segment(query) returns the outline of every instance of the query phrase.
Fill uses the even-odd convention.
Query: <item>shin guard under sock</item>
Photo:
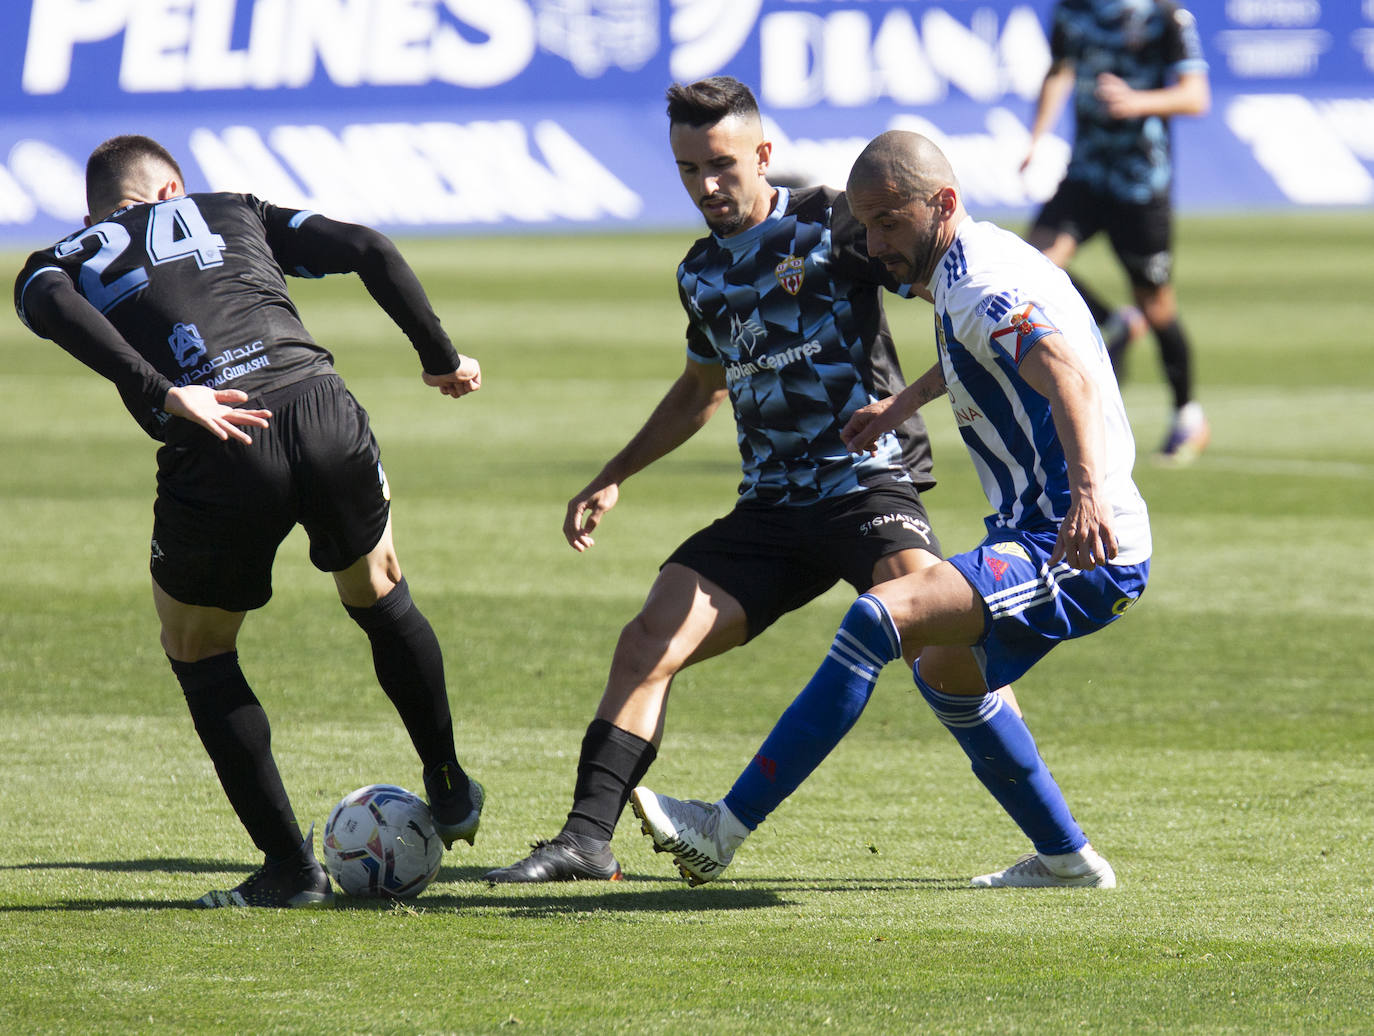
[[[183,691],[197,732],[214,765],[226,795],[255,845],[269,858],[280,859],[296,853],[304,840],[271,752],[270,723],[243,675],[235,651],[191,663],[168,659]]]
[[[430,624],[411,598],[406,581],[403,577],[392,590],[370,607],[343,606],[348,613],[367,635],[371,645],[375,672],[380,685],[396,709],[428,774],[442,763],[456,761],[452,720],[447,694],[441,648]]]
[[[1155,329],[1164,373],[1172,391],[1175,410],[1180,409],[1192,399],[1191,362],[1190,348],[1180,323],[1176,320],[1164,327]]]
[[[900,638],[892,618],[878,598],[865,593],[851,605],[823,662],[801,693],[784,712],[754,758],[722,801],[747,828],[754,830],[816,768],[854,725],[868,702],[883,666],[900,655]]]
[[[602,845],[609,842],[631,792],[652,765],[657,751],[652,743],[618,727],[607,720],[598,718],[591,722],[583,738],[578,765],[573,804],[559,838],[579,840],[581,846],[590,848],[591,841]]]
[[[1071,814],[1060,789],[1039,754],[1034,740],[1024,720],[995,692],[981,696],[951,695],[936,691],[920,677],[919,664],[913,669],[916,685],[940,721],[946,726],[971,760],[974,772],[1041,854],[1062,854],[1080,850],[1088,841]]]

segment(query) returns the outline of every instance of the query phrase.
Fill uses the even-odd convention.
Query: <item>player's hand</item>
[[[199,424],[221,440],[233,439],[249,445],[253,440],[243,429],[247,427],[267,428],[272,413],[264,409],[242,409],[232,405],[246,402],[249,397],[240,390],[218,390],[198,385],[169,388],[162,407],[167,413]]]
[[[1061,525],[1055,547],[1049,560],[1050,567],[1063,560],[1079,571],[1089,571],[1116,557],[1118,550],[1118,543],[1110,524],[1110,513],[1093,498],[1082,498],[1075,496]]]
[[[1136,91],[1121,78],[1111,73],[1100,73],[1096,79],[1095,96],[1102,105],[1103,110],[1110,118],[1119,120],[1139,117]]]
[[[460,365],[454,372],[441,375],[433,375],[426,372],[421,375],[426,385],[438,388],[442,394],[455,399],[481,389],[481,371],[479,362],[472,357],[460,355]]]
[[[569,501],[563,526],[563,534],[575,551],[583,552],[595,544],[591,534],[598,526],[603,515],[617,503],[619,490],[616,482],[600,486],[594,482]]]
[[[888,397],[862,407],[854,413],[841,431],[842,442],[851,453],[876,453],[878,439],[898,426],[904,418],[894,407],[895,397]]]

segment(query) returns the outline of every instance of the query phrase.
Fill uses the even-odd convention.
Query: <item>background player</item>
[[[390,241],[376,231],[231,193],[184,194],[184,178],[173,156],[149,137],[121,136],[102,143],[87,160],[87,227],[29,258],[15,285],[16,306],[24,323],[115,383],[128,410],[161,446],[150,566],[163,646],[230,802],[266,861],[235,889],[206,893],[200,906],[310,906],[330,900],[329,880],[298,825],[271,751],[269,720],[240,669],[235,642],[247,611],[267,603],[275,550],[298,521],[309,533],[311,562],[334,576],[341,602],[370,639],[377,678],[400,714],[421,758],[435,823],[446,843],[474,839],[484,794],[457,763],[440,648],[431,626],[412,600],[392,543],[389,492],[368,418],[302,325],[285,286],[283,270],[309,276],[356,271],[376,301],[408,336],[423,362],[425,383],[456,399],[481,387],[480,366],[455,351],[415,276]]]
[[[775,727],[753,760],[721,802],[681,801],[637,787],[631,801],[658,849],[670,852],[692,885],[717,878],[745,837],[822,761],[862,712],[883,666],[903,653],[920,652],[913,673],[921,693],[970,758],[975,774],[1031,840],[1036,852],[973,883],[994,886],[1115,886],[1115,874],[1075,822],[1022,717],[991,689],[1019,678],[1058,642],[1096,631],[1119,617],[1144,592],[1152,546],[1146,508],[1131,478],[1135,446],[1103,343],[1086,307],[1061,271],[1016,236],[993,225],[968,219],[948,160],[927,137],[893,131],[872,140],[851,171],[847,192],[872,254],[934,304],[939,361],[898,396],[860,409],[842,432],[852,449],[870,450],[880,435],[938,395],[946,393],[994,513],[987,520],[988,537],[973,550],[875,587],[852,605],[823,664]]]
[[[842,193],[823,188],[777,189],[766,180],[771,152],[752,92],[732,77],[716,77],[687,86],[676,84],[667,91],[670,142],[682,182],[712,232],[692,245],[676,274],[688,322],[686,367],[641,429],[569,503],[563,530],[574,550],[586,551],[625,480],[689,439],[728,397],[737,422],[744,474],[738,502],[729,514],[687,539],[664,563],[640,612],[621,632],[602,699],[582,743],[571,811],[555,839],[536,843],[529,857],[486,875],[492,883],[619,878],[620,869],[608,845],[631,790],[652,764],[663,732],[665,704],[674,676],[680,669],[738,646],[844,578],[858,589],[933,565],[940,555],[917,490],[933,486],[925,427],[914,417],[878,439],[872,454],[852,455],[840,431],[858,408],[901,389],[904,385],[881,306],[881,289],[897,284],[863,249],[862,236]]]
[[[1074,97],[1075,135],[1066,177],[1036,218],[1027,239],[1060,266],[1067,266],[1079,245],[1103,230],[1130,280],[1135,301],[1156,339],[1175,408],[1170,429],[1158,456],[1178,464],[1190,462],[1205,448],[1211,433],[1200,405],[1193,397],[1191,348],[1180,322],[1172,282],[1172,166],[1169,116],[1205,114],[1210,104],[1210,86],[1195,23],[1190,13],[1172,0],[1061,0],[1054,10],[1051,31],[1051,66],[1041,90],[1031,130],[1031,148],[1022,167],[1030,163],[1036,141],[1056,123],[1070,94]],[[1080,282],[1077,286],[1114,350],[1113,363],[1120,369],[1120,352],[1132,336],[1134,318],[1118,314],[1109,317],[1108,306]]]

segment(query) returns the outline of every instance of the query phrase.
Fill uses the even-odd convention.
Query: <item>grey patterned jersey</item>
[[[844,194],[827,188],[779,189],[774,210],[762,224],[727,239],[709,236],[696,242],[677,270],[681,299],[688,316],[687,349],[694,361],[723,365],[737,426],[743,469],[740,498],[794,506],[894,482],[913,481],[921,489],[932,486],[930,444],[919,416],[879,441],[876,455],[851,455],[840,440],[840,431],[856,409],[905,387],[881,304],[883,289],[898,289],[882,265],[866,256],[863,229],[851,215]]]
[[[1051,52],[1054,62],[1069,62],[1075,67],[1075,138],[1066,178],[1086,184],[1121,201],[1144,204],[1168,192],[1173,174],[1168,120],[1159,116],[1119,120],[1109,117],[1095,95],[1097,76],[1112,73],[1137,90],[1160,89],[1183,73],[1207,70],[1195,22],[1188,10],[1168,0],[1061,0],[1054,12],[1051,33]]]

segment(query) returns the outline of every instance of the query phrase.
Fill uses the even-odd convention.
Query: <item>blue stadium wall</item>
[[[242,190],[400,233],[696,226],[699,219],[679,186],[667,147],[662,95],[669,82],[728,72],[755,86],[775,145],[775,174],[792,181],[840,183],[864,141],[887,128],[914,128],[938,139],[950,154],[974,212],[1025,213],[1052,190],[1067,158],[1067,118],[1024,176],[1019,170],[1037,90],[1048,62],[1047,0],[122,0],[4,0],[0,14],[0,247],[47,243],[75,229],[84,213],[81,166],[91,147],[114,133],[141,132],[159,138],[181,158],[191,189]],[[1374,0],[1192,0],[1214,86],[1214,105],[1206,118],[1176,120],[1180,208],[1196,212],[1288,206],[1362,206],[1374,203]]]

